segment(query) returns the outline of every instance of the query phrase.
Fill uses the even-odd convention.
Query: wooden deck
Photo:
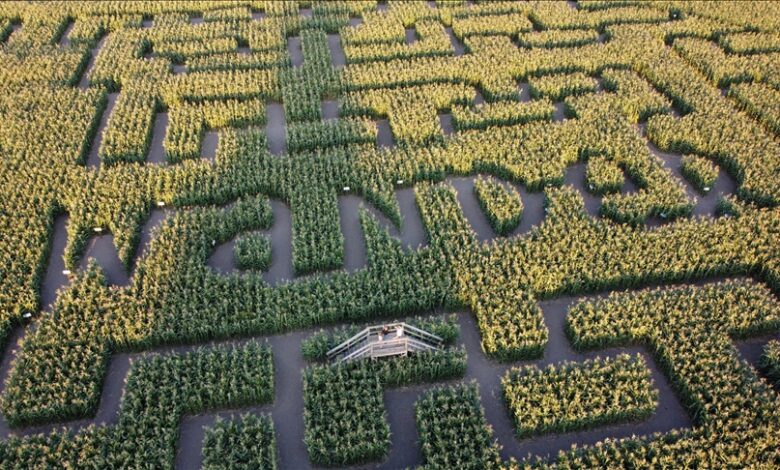
[[[377,358],[395,356],[405,356],[414,352],[439,349],[443,341],[440,337],[402,322],[398,322],[377,326],[368,327],[329,351],[327,355],[328,359],[344,362],[367,358]],[[383,328],[387,328],[388,332],[382,334]]]

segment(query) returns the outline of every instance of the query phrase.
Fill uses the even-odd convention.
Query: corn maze
[[[190,0],[186,1],[1,2],[0,7],[0,428],[0,469],[389,468],[469,469],[582,468],[776,468],[780,460],[780,4],[771,2],[618,1]],[[365,328],[391,321],[404,322],[440,337],[438,349],[389,358],[338,363],[327,352]]]

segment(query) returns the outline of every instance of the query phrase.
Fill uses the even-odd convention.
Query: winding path
[[[578,299],[591,296],[567,296],[540,303],[550,335],[543,358],[511,364],[498,363],[486,357],[481,350],[479,332],[473,315],[467,312],[458,314],[461,331],[459,343],[466,348],[468,359],[465,381],[475,380],[479,385],[486,418],[502,448],[502,458],[514,457],[520,459],[532,455],[549,458],[574,444],[592,444],[605,438],[618,438],[691,427],[691,420],[651,355],[641,346],[582,352],[573,351],[565,335],[564,324],[567,310]],[[583,431],[519,440],[515,438],[514,428],[501,395],[500,380],[504,373],[515,364],[533,364],[540,367],[563,361],[580,361],[598,356],[613,356],[621,352],[642,353],[651,372],[655,386],[659,391],[659,404],[655,413],[648,419],[641,422],[605,426]],[[293,333],[196,345],[164,347],[141,353],[113,354],[105,381],[97,414],[95,418],[10,431],[5,421],[0,421],[0,437],[6,438],[10,435],[23,436],[64,428],[76,432],[93,423],[112,425],[118,421],[121,398],[131,360],[155,354],[178,353],[221,344],[241,344],[250,341],[267,341],[273,350],[275,373],[275,400],[269,405],[188,416],[182,419],[175,466],[182,469],[197,468],[202,460],[201,445],[205,426],[212,426],[218,416],[232,419],[244,413],[271,413],[275,424],[281,468],[311,469],[304,445],[302,371],[306,364],[300,352],[301,341],[315,330],[310,329]],[[384,398],[392,434],[391,450],[386,461],[357,468],[397,468],[421,463],[412,405],[430,385],[392,389],[385,392]],[[771,335],[739,342],[737,347],[745,359],[754,364],[760,349],[769,339],[780,338],[780,332]],[[0,365],[3,380],[15,355],[15,347],[21,335],[18,331]]]

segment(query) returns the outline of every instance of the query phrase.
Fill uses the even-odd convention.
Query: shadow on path
[[[80,79],[78,83],[78,88],[83,90],[89,88],[89,75],[94,65],[95,58],[96,58],[104,46],[107,39],[108,35],[104,35],[98,42],[95,47],[90,52],[90,56],[86,65],[83,71]]]
[[[344,267],[347,271],[352,272],[364,268],[367,262],[366,242],[360,222],[360,208],[365,208],[377,219],[379,223],[390,235],[399,240],[402,246],[407,251],[417,250],[427,245],[427,234],[416,203],[413,188],[397,189],[395,193],[402,217],[402,226],[400,231],[380,210],[357,195],[345,195],[339,196],[339,208],[340,224],[345,243]]]
[[[284,107],[281,103],[275,102],[270,102],[266,104],[267,122],[265,131],[270,153],[279,156],[286,153],[286,124]]]
[[[118,93],[109,93],[107,96],[107,104],[101,116],[98,127],[96,130],[90,146],[86,161],[86,166],[91,169],[97,169],[100,165],[101,161],[98,153],[102,143],[103,135],[107,126],[108,121],[115,106],[118,97]]]
[[[165,150],[163,146],[163,143],[168,126],[168,112],[159,112],[161,113],[156,113],[153,128],[151,141],[146,160],[147,163],[161,165],[166,163],[167,161]]]

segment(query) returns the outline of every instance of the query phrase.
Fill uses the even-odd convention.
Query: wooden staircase
[[[367,327],[352,337],[327,352],[327,359],[342,362],[347,362],[367,358],[373,359],[391,356],[404,356],[415,352],[433,350],[439,350],[444,340],[438,336],[403,322],[396,322],[377,326]],[[389,329],[389,333],[382,335],[383,328]]]

